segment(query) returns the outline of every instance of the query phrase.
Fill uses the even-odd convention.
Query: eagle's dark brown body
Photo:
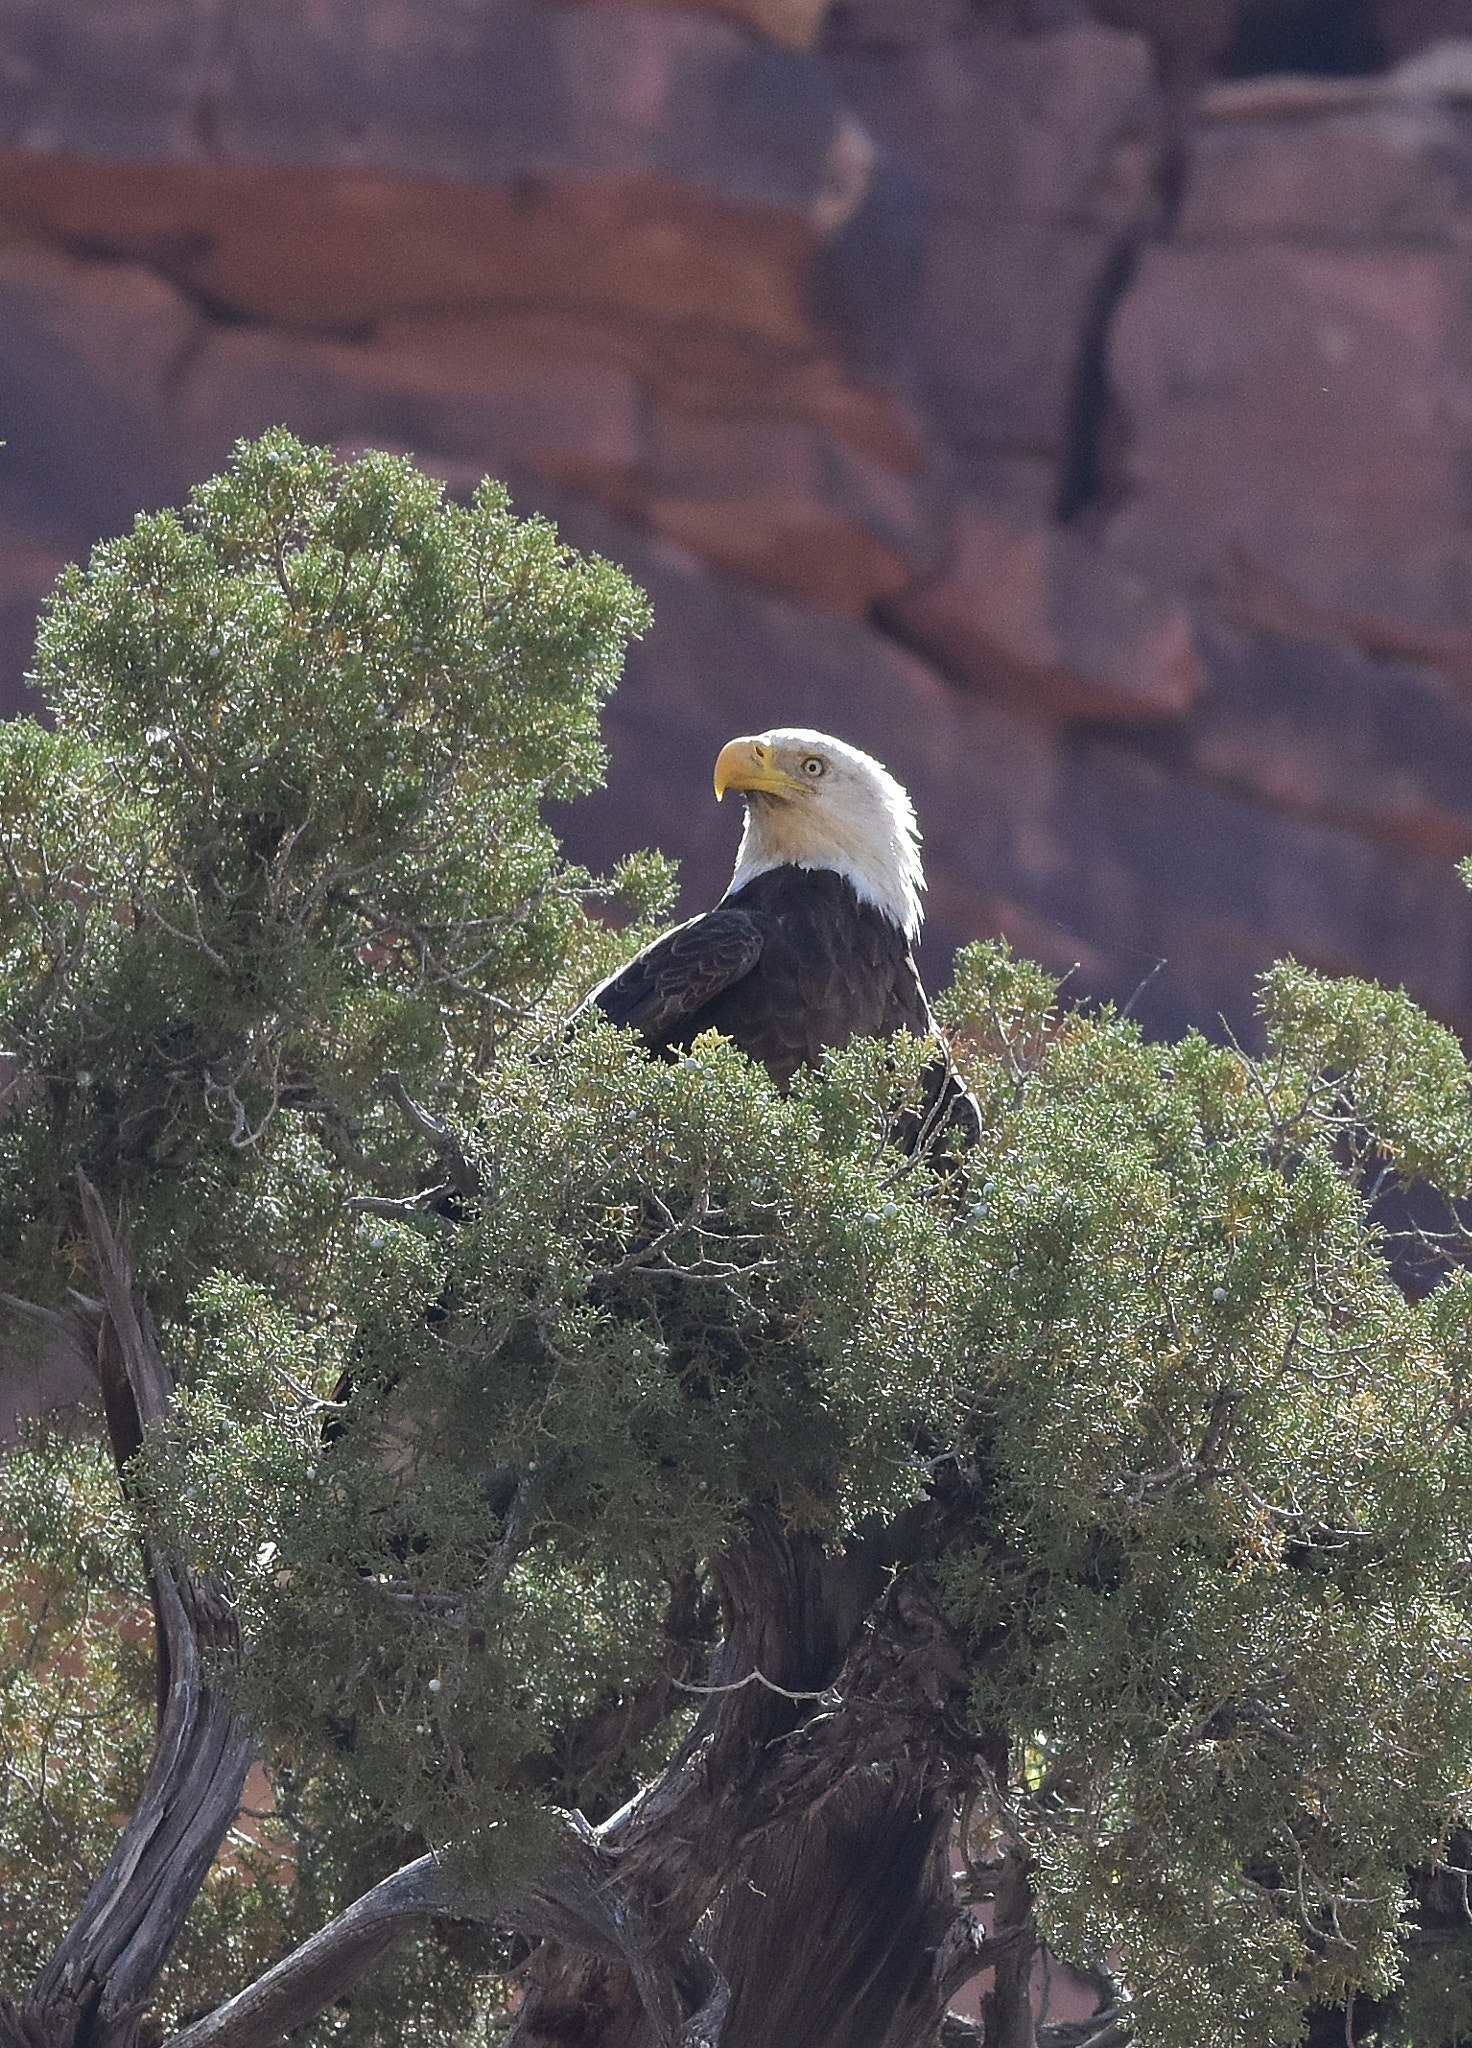
[[[832,870],[781,866],[757,876],[711,911],[665,934],[594,992],[590,1000],[614,1022],[638,1031],[652,1051],[684,1048],[707,1029],[723,1033],[786,1087],[801,1066],[815,1064],[826,1048],[844,1046],[857,1036],[886,1036],[903,1029],[923,1038],[935,1028],[908,941],[895,923],[875,906],[860,901],[850,881]]]
[[[765,1067],[784,1090],[802,1065],[816,1065],[825,1049],[843,1047],[859,1036],[888,1036],[903,1029],[923,1039],[936,1029],[908,939],[887,914],[859,899],[850,881],[833,870],[780,866],[753,878],[714,909],[661,936],[588,998],[613,1022],[637,1031],[651,1051],[666,1053],[686,1048],[704,1031],[716,1029]],[[901,1117],[894,1136],[905,1149],[929,1148],[941,1132],[974,1140],[981,1134],[978,1107],[944,1052],[926,1064],[922,1107]]]

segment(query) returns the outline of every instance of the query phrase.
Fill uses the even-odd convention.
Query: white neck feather
[[[816,806],[799,797],[787,802],[758,796],[748,800],[747,814],[728,897],[759,875],[783,865],[836,871],[850,882],[860,900],[874,905],[912,941],[917,938],[923,918],[921,892],[925,886],[919,851],[919,835],[909,798],[900,785],[887,775],[883,806],[862,817],[851,811],[815,816]]]

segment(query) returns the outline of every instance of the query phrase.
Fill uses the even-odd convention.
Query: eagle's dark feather
[[[850,881],[832,870],[783,865],[759,874],[712,911],[666,933],[592,993],[589,1000],[614,1022],[637,1030],[653,1052],[686,1049],[702,1031],[717,1029],[766,1068],[784,1089],[801,1066],[816,1064],[824,1051],[860,1036],[888,1036],[901,1029],[923,1038],[936,1030],[908,940],[889,915],[858,897]],[[930,1092],[948,1127],[971,1128],[972,1114],[956,1113],[963,1090],[946,1063]]]
[[[711,1001],[751,974],[763,955],[765,935],[762,922],[741,909],[722,905],[673,929],[641,951],[630,963],[595,990],[590,998],[615,1024],[638,1031],[652,1049],[689,1041],[684,1025]]]

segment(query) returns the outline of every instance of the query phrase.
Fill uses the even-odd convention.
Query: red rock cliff
[[[1071,0],[480,0],[17,0],[0,21],[0,686],[18,707],[36,604],[60,561],[220,464],[234,438],[283,420],[308,437],[410,450],[459,489],[490,468],[647,583],[659,617],[610,713],[611,786],[562,822],[575,849],[595,861],[651,839],[682,856],[692,903],[724,883],[735,822],[707,802],[709,760],[730,733],[784,720],[826,725],[878,751],[914,790],[927,833],[933,954],[996,929],[1074,976],[1077,993],[1138,999],[1152,1029],[1248,1022],[1252,976],[1278,953],[1404,983],[1442,1016],[1472,1026],[1472,902],[1452,866],[1472,845],[1472,49],[1472,7],[1455,0],[1100,0],[1092,15]],[[1312,60],[1338,76],[1264,75]]]

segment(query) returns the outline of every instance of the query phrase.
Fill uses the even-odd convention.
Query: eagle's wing
[[[764,941],[760,920],[739,909],[721,906],[672,930],[641,951],[635,959],[593,991],[582,1009],[595,1005],[614,1023],[638,1031],[653,1046],[667,1041],[710,1000],[750,973],[762,953]]]

